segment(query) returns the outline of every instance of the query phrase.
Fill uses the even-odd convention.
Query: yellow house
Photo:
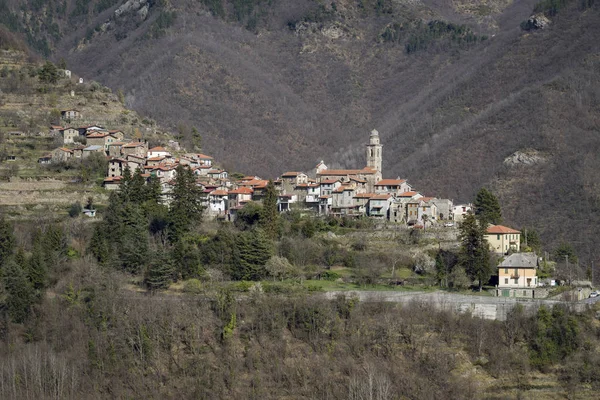
[[[491,225],[486,231],[485,237],[489,244],[493,252],[500,254],[505,254],[511,250],[515,252],[520,252],[520,231],[500,225]]]
[[[498,279],[497,295],[505,297],[534,297],[534,290],[538,285],[537,269],[538,265],[538,257],[533,253],[514,253],[509,256],[498,265]]]

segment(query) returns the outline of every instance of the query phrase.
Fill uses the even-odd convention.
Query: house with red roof
[[[383,179],[374,184],[375,193],[381,194],[385,193],[389,193],[394,195],[398,195],[407,192],[411,192],[412,188],[405,179],[396,178],[398,179]]]
[[[389,219],[389,212],[391,205],[393,201],[393,196],[390,194],[375,194],[369,198],[367,208],[367,215],[379,219]]]
[[[163,147],[159,146],[151,148],[147,152],[147,158],[164,157],[170,157],[171,155],[169,151]]]
[[[490,225],[486,230],[485,235],[484,235],[489,244],[492,251],[498,254],[506,254],[509,252],[520,252],[520,231],[501,225]]]

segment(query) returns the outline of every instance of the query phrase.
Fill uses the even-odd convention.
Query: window
[[[508,278],[505,278],[504,283],[507,284],[508,284]]]
[[[504,271],[505,274],[508,274],[508,268],[505,268]]]
[[[518,276],[519,275],[518,270],[516,267],[514,270],[514,276]]]
[[[500,234],[497,235],[497,240],[500,240]]]

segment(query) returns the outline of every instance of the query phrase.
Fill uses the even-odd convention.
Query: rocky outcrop
[[[147,7],[147,0],[128,0],[127,2],[115,10],[115,16],[118,17],[126,13],[137,10],[141,9],[142,7],[146,5]]]
[[[534,30],[543,29],[547,27],[551,23],[550,19],[546,17],[543,13],[537,13],[539,14],[534,14],[530,16],[528,20],[523,22],[521,25],[524,30]]]
[[[530,149],[521,151],[517,151],[505,159],[504,162],[505,165],[510,167],[519,166],[530,166],[545,162],[546,158],[537,151]]]

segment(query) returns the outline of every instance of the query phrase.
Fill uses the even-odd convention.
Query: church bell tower
[[[367,146],[367,167],[374,169],[379,172],[380,176],[382,172],[382,145],[380,144],[380,140],[378,131],[374,129],[371,132],[369,140],[369,144]]]

